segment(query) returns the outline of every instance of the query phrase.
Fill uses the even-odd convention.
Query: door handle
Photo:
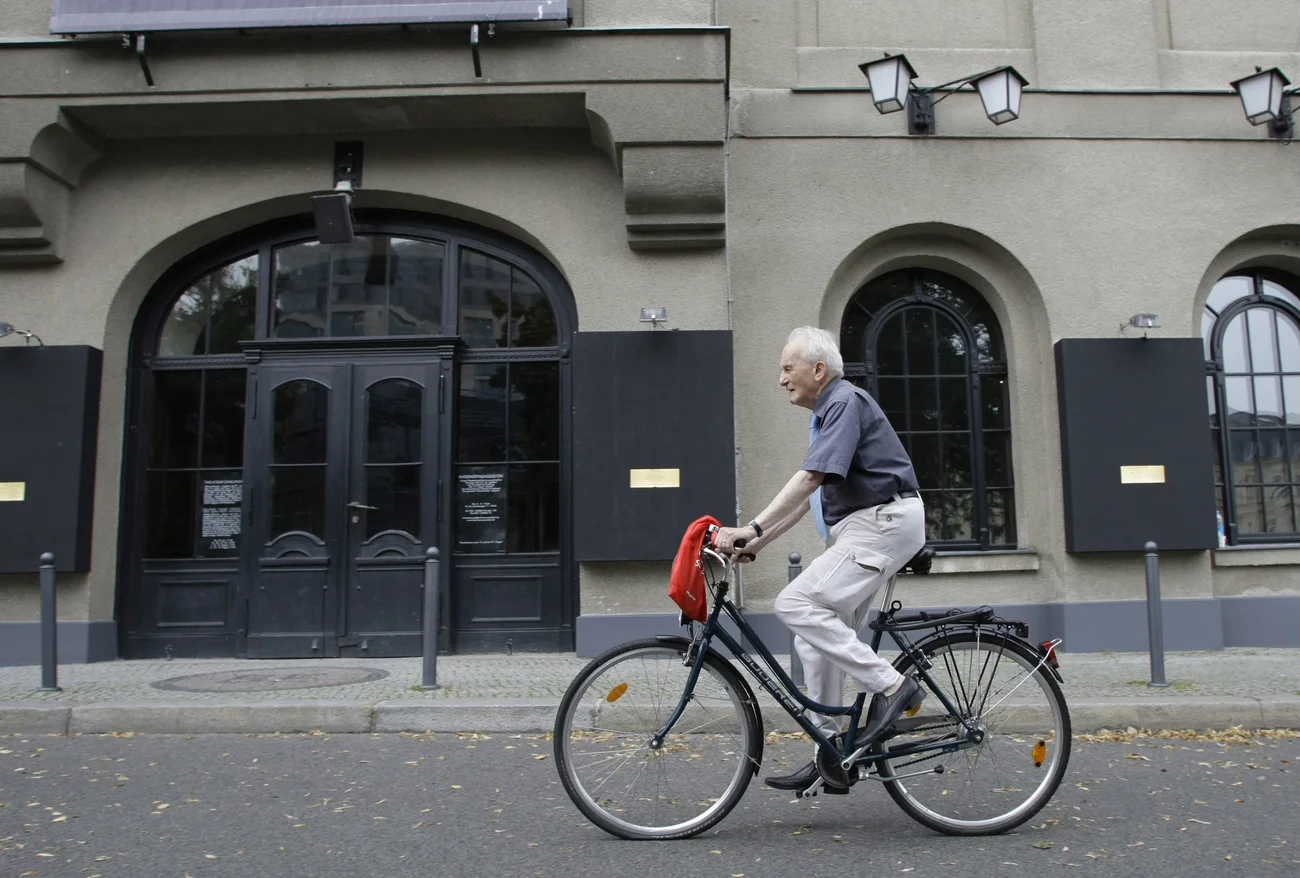
[[[378,507],[363,504],[357,501],[352,501],[347,504],[347,508],[370,510],[376,510]]]

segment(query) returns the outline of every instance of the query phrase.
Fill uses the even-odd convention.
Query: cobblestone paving
[[[587,659],[570,654],[535,654],[440,656],[437,665],[438,690],[421,691],[422,659],[186,660],[143,660],[60,666],[58,675],[62,693],[41,693],[39,666],[0,667],[0,703],[90,704],[112,702],[231,702],[353,701],[363,703],[398,700],[418,702],[457,700],[504,702],[515,700],[558,700]],[[1069,699],[1182,699],[1192,697],[1249,697],[1286,700],[1300,697],[1300,649],[1231,649],[1218,652],[1169,653],[1166,657],[1166,689],[1149,688],[1149,656],[1145,653],[1061,655],[1061,664]],[[185,691],[155,686],[160,682],[193,675],[236,672],[262,674],[283,668],[289,688],[261,685],[245,687],[256,691]],[[303,688],[304,679],[325,668],[335,671],[362,669],[386,672],[381,679]]]

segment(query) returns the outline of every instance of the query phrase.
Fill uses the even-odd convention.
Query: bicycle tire
[[[761,763],[763,742],[762,719],[751,689],[731,664],[713,652],[707,655],[691,701],[658,750],[650,749],[650,740],[676,709],[691,669],[683,663],[690,643],[681,637],[637,640],[614,647],[591,661],[573,680],[561,701],[554,730],[554,758],[565,790],[581,812],[597,826],[615,836],[628,839],[678,839],[694,836],[716,825],[735,807]]]
[[[1028,643],[1007,635],[978,629],[936,635],[916,646],[930,664],[929,674],[967,718],[975,717],[986,736],[981,744],[938,756],[928,754],[877,761],[877,771],[889,795],[905,813],[922,824],[943,834],[964,836],[1000,834],[1026,822],[1054,796],[1068,765],[1072,737],[1067,703],[1054,675],[1042,662],[1042,655]],[[900,733],[877,745],[876,751],[886,753],[903,745],[955,735],[959,724],[930,691],[919,716],[899,724]],[[904,653],[893,664],[903,674],[916,671],[911,655]],[[981,768],[989,768],[992,780],[981,780],[975,776]],[[943,766],[943,774],[932,773],[935,765]]]

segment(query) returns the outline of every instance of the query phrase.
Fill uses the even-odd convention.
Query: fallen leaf
[[[1032,846],[1037,849],[1045,850],[1054,847],[1054,842],[1050,840],[1045,840],[1043,841],[1034,842]]]

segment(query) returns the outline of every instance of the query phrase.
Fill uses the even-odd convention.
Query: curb
[[[395,700],[373,703],[312,701],[246,702],[120,702],[63,706],[19,702],[0,705],[0,734],[54,735],[120,733],[151,734],[242,734],[443,732],[473,731],[507,733],[541,733],[553,730],[559,699],[497,701],[479,700],[446,700],[433,703]],[[1232,727],[1300,729],[1300,697],[1266,699],[1253,697],[1221,698],[1184,698],[1074,699],[1069,704],[1074,734],[1106,729],[1191,730],[1227,729]],[[764,705],[764,731],[800,731],[788,714],[772,705]]]

